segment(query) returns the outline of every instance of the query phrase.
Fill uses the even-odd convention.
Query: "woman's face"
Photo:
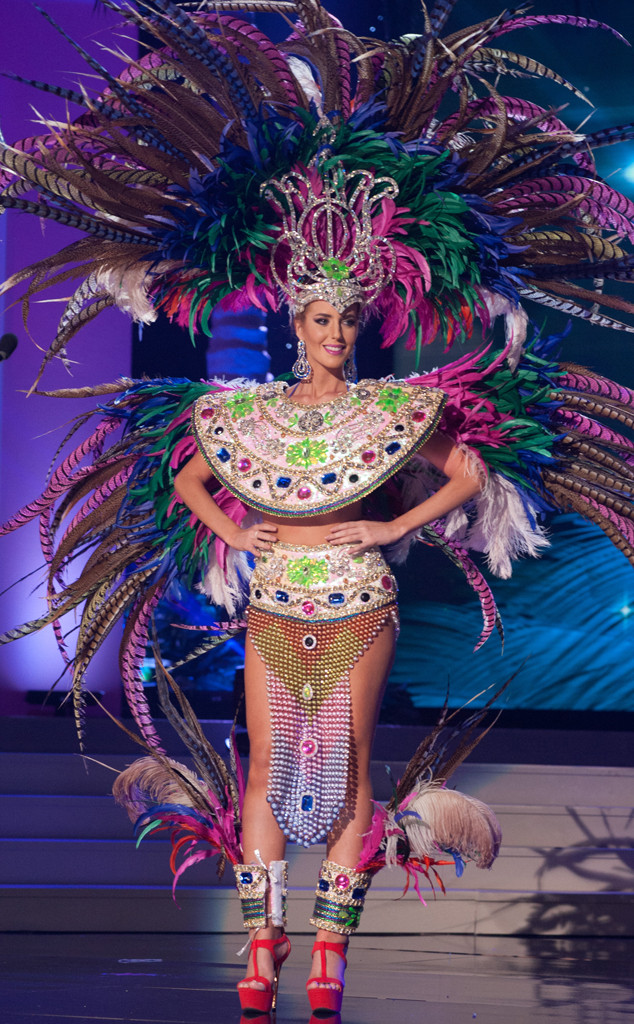
[[[316,299],[307,306],[300,317],[295,318],[295,328],[298,338],[305,341],[307,360],[313,367],[320,366],[332,372],[340,371],[353,349],[359,330],[359,308],[357,303],[341,313],[326,301]]]

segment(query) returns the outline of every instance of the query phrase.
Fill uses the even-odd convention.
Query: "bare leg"
[[[250,743],[249,768],[243,810],[243,854],[245,863],[258,863],[258,854],[268,867],[271,861],[284,859],[286,839],[273,815],[266,798],[271,749],[270,713],[267,699],[265,667],[254,649],[247,632],[245,651],[245,693],[247,726]],[[265,950],[259,950],[257,967],[258,973],[272,982],[274,975],[272,956]],[[268,926],[257,931],[257,939],[275,939],[282,936],[282,928]],[[255,974],[255,965],[250,954],[247,970],[247,976]],[[275,955],[283,953],[285,940],[282,938]],[[263,988],[259,983],[250,983],[252,987]],[[251,930],[250,937],[254,938],[255,930]]]
[[[369,829],[373,812],[370,773],[370,757],[381,701],[394,656],[395,626],[389,621],[373,642],[369,651],[354,667],[350,676],[352,715],[352,744],[348,791],[346,803],[328,838],[327,853],[329,859],[339,864],[352,868],[358,863],[363,843],[363,836]],[[327,974],[343,981],[344,962],[335,952],[327,951]],[[319,929],[315,939],[347,944],[347,937]],[[313,959],[310,978],[318,977],[321,972],[321,961],[318,953]]]

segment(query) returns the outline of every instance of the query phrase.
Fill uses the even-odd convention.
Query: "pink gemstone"
[[[365,464],[370,464],[374,461],[376,457],[376,452],[369,450],[363,452],[361,456],[362,460]]]
[[[302,610],[304,614],[308,616],[312,616],[315,612],[315,606],[313,602],[309,600],[305,600],[302,604]]]
[[[306,757],[310,757],[314,756],[317,751],[317,742],[313,739],[304,739],[300,745],[300,751],[302,755]]]
[[[391,591],[393,587],[393,582],[390,576],[384,575],[381,579],[381,584],[386,591]]]
[[[237,468],[241,471],[244,472],[248,471],[251,467],[251,461],[246,457],[240,459],[237,464]]]
[[[341,874],[335,877],[335,885],[338,889],[343,890],[347,889],[350,884],[350,880],[348,876],[343,874]]]
[[[201,412],[201,419],[205,420],[210,418],[214,416],[215,411],[213,407],[205,407]]]
[[[412,415],[412,419],[417,422],[424,421],[427,417],[427,412],[422,410],[415,410]]]
[[[310,497],[312,492],[310,487],[304,486],[298,490],[297,494],[300,499],[306,499]]]

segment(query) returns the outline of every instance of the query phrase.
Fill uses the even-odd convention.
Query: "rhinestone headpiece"
[[[312,167],[303,172],[291,172],[278,179],[271,179],[262,186],[262,194],[281,215],[282,223],[280,237],[273,247],[270,261],[273,277],[284,293],[293,313],[301,312],[310,302],[320,299],[327,301],[340,313],[355,303],[365,306],[375,299],[394,273],[396,262],[394,248],[388,239],[373,233],[372,215],[382,198],[398,196],[398,185],[392,177],[376,177],[368,168],[345,172],[340,164],[323,173]]]

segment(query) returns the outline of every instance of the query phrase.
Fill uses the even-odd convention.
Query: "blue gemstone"
[[[288,603],[289,599],[289,596],[287,592],[281,590],[277,590],[275,595],[276,601],[283,603]]]
[[[242,872],[240,875],[240,880],[242,884],[247,885],[251,884],[253,880],[253,875],[249,872]]]
[[[335,472],[330,472],[323,475],[321,479],[322,484],[327,485],[335,482],[337,477]]]
[[[328,600],[331,605],[342,605],[345,601],[345,595],[340,592],[336,592],[328,595]]]
[[[386,446],[385,452],[390,455],[399,451],[401,447],[400,443],[396,442],[393,442]]]
[[[314,799],[312,795],[307,794],[302,797],[301,802],[301,810],[304,812],[309,812],[313,811]]]
[[[288,488],[291,484],[292,480],[288,477],[280,476],[276,482],[277,487],[282,488]]]
[[[328,891],[330,887],[329,882],[324,879],[320,879],[318,883],[318,887],[320,891],[324,892]]]
[[[217,456],[220,461],[224,463],[230,459],[230,454],[225,447],[218,449]]]
[[[350,897],[354,900],[361,900],[365,898],[366,890],[362,888],[354,888]]]

